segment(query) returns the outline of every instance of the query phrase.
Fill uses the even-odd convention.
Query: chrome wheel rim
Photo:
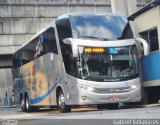
[[[60,94],[59,100],[58,100],[60,108],[64,108],[65,103],[63,93],[61,96]]]
[[[26,100],[26,107],[28,110],[29,107],[29,103],[27,98]]]
[[[24,105],[24,99],[22,99],[21,103],[21,107],[25,106]]]

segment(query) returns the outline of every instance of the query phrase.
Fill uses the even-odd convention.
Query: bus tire
[[[71,106],[69,106],[65,104],[65,100],[64,95],[62,91],[61,90],[58,94],[57,101],[58,108],[60,112],[64,113],[72,111],[71,110]]]
[[[20,103],[21,108],[23,112],[26,112],[25,103],[24,98],[21,98]]]
[[[33,110],[34,109],[30,106],[29,101],[28,95],[26,95],[25,98],[25,106],[26,112],[32,112]]]
[[[140,95],[142,95],[140,104],[143,105],[149,104],[148,96],[147,89],[146,88],[142,88],[141,91],[142,94]]]

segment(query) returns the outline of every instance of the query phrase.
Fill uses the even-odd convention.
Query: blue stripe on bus
[[[156,80],[160,80],[160,51],[156,52],[154,52],[147,56],[144,56],[142,59],[142,70],[143,80],[146,81]]]
[[[47,93],[39,97],[34,99],[30,99],[30,104],[36,104],[42,101],[47,97],[49,96],[51,92],[55,89],[60,80],[54,84],[48,91]]]

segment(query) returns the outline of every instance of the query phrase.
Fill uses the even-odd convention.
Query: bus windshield
[[[128,39],[133,38],[133,34],[129,24],[127,20],[123,17],[119,16],[103,15],[73,15],[70,17],[72,28],[72,32],[73,38],[86,38],[90,39],[90,38],[94,39],[107,40]]]
[[[78,71],[80,75],[81,78],[84,79],[94,81],[120,81],[127,80],[129,79],[138,77],[138,63],[136,47],[135,45],[133,46],[122,47],[112,48],[99,48],[85,47],[79,46],[79,58],[77,59]]]

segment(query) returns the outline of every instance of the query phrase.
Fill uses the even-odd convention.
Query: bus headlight
[[[95,89],[92,87],[87,87],[87,90],[93,92]]]
[[[95,88],[94,87],[90,87],[85,85],[79,84],[78,87],[82,89],[84,89],[91,92],[95,91]]]
[[[131,91],[132,90],[134,90],[140,87],[139,86],[138,84],[134,84],[130,86]]]

